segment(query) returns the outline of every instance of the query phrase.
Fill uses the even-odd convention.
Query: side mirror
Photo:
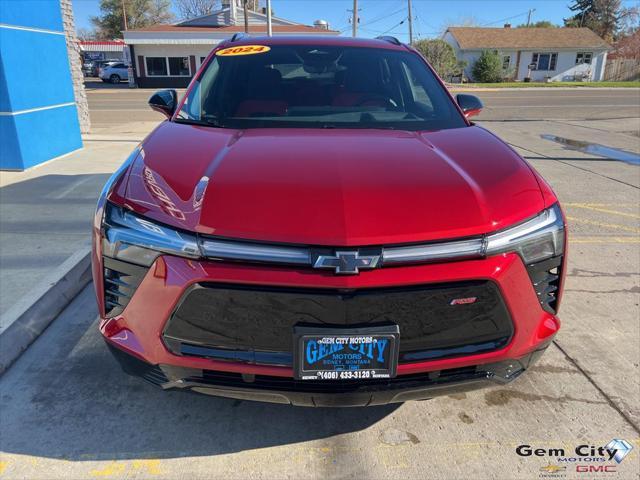
[[[456,97],[456,101],[462,110],[466,118],[477,115],[480,113],[483,108],[483,104],[479,98],[474,95],[464,94],[458,94]]]
[[[160,90],[153,94],[148,101],[149,106],[154,110],[164,114],[167,118],[171,118],[177,107],[177,92],[173,89],[169,89],[165,90]]]

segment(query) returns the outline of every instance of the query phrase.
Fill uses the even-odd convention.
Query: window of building
[[[557,57],[557,53],[534,53],[532,57],[532,63],[535,65],[534,70],[547,71],[553,71],[556,69]]]
[[[591,64],[592,62],[593,53],[591,52],[577,52],[575,64]]]
[[[145,57],[146,67],[148,76],[191,76],[190,66],[189,57]]]
[[[145,57],[146,65],[147,76],[167,76],[167,68],[166,57]]]
[[[503,58],[503,62],[502,67],[504,71],[510,67],[511,60],[511,56],[509,55],[504,55]]]
[[[200,65],[201,65],[205,62],[206,58],[205,56],[201,56],[200,59]]]
[[[189,57],[168,57],[169,71],[170,76],[189,76],[190,74]]]

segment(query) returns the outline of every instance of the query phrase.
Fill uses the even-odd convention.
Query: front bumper
[[[510,383],[534,364],[546,349],[548,344],[529,354],[517,359],[488,364],[400,376],[390,380],[363,381],[298,381],[281,377],[261,375],[252,375],[177,367],[169,365],[150,365],[108,344],[113,354],[127,374],[140,377],[164,389],[190,390],[199,393],[228,398],[311,407],[347,407],[370,406],[404,402],[412,400],[427,400],[438,396],[455,394],[487,387]]]
[[[191,389],[198,392],[229,397],[302,405],[369,405],[427,398],[511,381],[528,368],[550,342],[560,325],[557,317],[542,308],[526,269],[517,254],[503,254],[483,259],[435,264],[391,267],[367,271],[355,276],[338,276],[328,272],[312,271],[302,268],[244,264],[214,261],[197,261],[162,255],[140,279],[139,284],[124,308],[109,318],[105,318],[102,261],[94,256],[94,278],[102,317],[100,329],[105,339],[130,372],[155,379],[163,388]],[[291,365],[185,355],[166,343],[164,333],[170,319],[187,293],[197,285],[212,284],[251,287],[363,290],[420,286],[475,281],[489,282],[496,287],[512,322],[512,333],[506,345],[478,353],[459,352],[450,356],[413,361],[400,359],[395,379],[384,381],[337,382],[295,381]]]

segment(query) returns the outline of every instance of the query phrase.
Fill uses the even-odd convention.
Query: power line
[[[406,7],[403,6],[403,7],[391,13],[385,14],[378,17],[370,21],[361,24],[361,28],[363,26],[367,26],[380,21],[383,20],[387,19],[397,14],[406,10]]]
[[[407,19],[408,18],[404,18],[403,20],[394,26],[387,30],[383,32],[382,31],[382,35],[384,35],[391,32],[391,31],[404,24],[404,23]]]
[[[479,26],[487,26],[492,25],[497,23],[501,23],[506,21],[509,20],[527,15],[528,15],[529,11],[519,14],[491,22],[482,24]]]

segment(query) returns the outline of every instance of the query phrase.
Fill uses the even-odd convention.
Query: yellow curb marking
[[[580,223],[583,223],[600,227],[605,228],[617,229],[634,233],[640,233],[640,228],[624,226],[624,225],[613,224],[603,223],[595,221],[585,219],[581,219],[574,217],[567,216],[568,220]]]
[[[617,244],[615,243],[623,244],[640,244],[640,239],[631,237],[606,237],[601,239],[595,238],[576,238],[570,237],[569,244]]]
[[[137,460],[133,461],[133,466],[132,464],[134,470],[142,470],[146,473],[152,475],[161,475],[162,471],[160,467],[160,460],[154,459],[156,460]]]
[[[90,471],[90,475],[96,477],[107,477],[116,475],[121,474],[125,471],[125,463],[120,462],[116,461],[112,461],[101,470],[96,469]]]
[[[6,461],[0,461],[0,475],[2,475],[7,467],[8,466],[8,462]]]
[[[573,203],[569,203],[564,206],[586,209],[599,212],[608,213],[616,215],[619,215],[632,218],[640,219],[640,215],[636,214],[607,209],[596,206],[589,204]]]

